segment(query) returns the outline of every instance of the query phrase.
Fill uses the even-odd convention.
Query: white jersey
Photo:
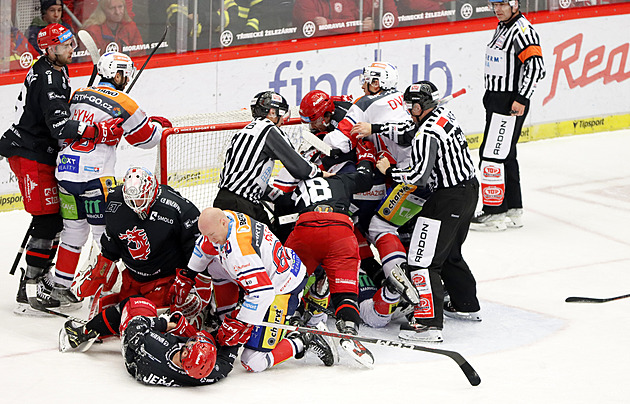
[[[276,295],[287,294],[299,287],[306,275],[306,269],[297,256],[291,249],[284,247],[266,225],[253,219],[242,213],[225,210],[225,215],[229,219],[227,243],[223,245],[212,244],[206,237],[200,236],[188,265],[191,270],[201,272],[207,269],[215,285],[219,286],[226,283],[234,283],[244,290],[245,294],[241,309],[236,318],[245,323],[260,325]],[[221,296],[222,291],[234,292],[229,288],[215,287],[216,301],[230,301],[230,296]],[[238,294],[231,298],[238,299]]]
[[[160,142],[162,129],[160,125],[149,122],[147,115],[128,94],[116,90],[105,83],[101,83],[98,87],[80,88],[73,94],[70,105],[71,119],[78,120],[90,125],[113,118],[123,118],[124,139],[133,146],[147,149],[155,146]],[[103,144],[97,144],[92,140],[85,140],[77,139],[63,144],[57,158],[56,178],[60,181],[85,182],[98,178],[109,176],[114,176],[114,171],[116,159],[116,146]]]
[[[352,126],[359,122],[366,122],[372,124],[395,123],[402,122],[412,119],[404,104],[403,93],[396,90],[388,90],[379,94],[373,95],[366,95],[356,100],[336,129],[326,135],[324,141],[333,147],[340,149],[345,153],[349,152],[353,147],[350,132]],[[367,138],[374,143],[378,151],[382,150],[386,147],[399,164],[403,162],[408,163],[410,159],[410,148],[400,146],[388,139],[383,139],[383,142],[377,142],[374,134]]]

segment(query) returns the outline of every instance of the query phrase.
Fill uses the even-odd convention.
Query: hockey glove
[[[103,291],[110,291],[113,287],[118,277],[119,272],[115,262],[112,261],[99,254],[95,265],[91,268],[90,268],[75,281],[79,285],[77,289],[77,297],[84,297],[93,296],[101,285],[103,285]]]
[[[185,302],[188,295],[194,284],[194,276],[197,274],[193,271],[189,271],[186,269],[178,269],[176,277],[173,284],[169,290],[167,299],[171,301],[171,305],[174,310],[177,306],[181,307]]]
[[[172,128],[172,124],[167,118],[158,116],[153,116],[149,117],[149,119],[150,122],[155,122],[161,125],[163,129],[164,128]]]
[[[356,148],[356,152],[357,162],[364,161],[364,160],[369,161],[374,164],[376,164],[376,150],[374,145],[372,142],[364,140],[359,140]]]
[[[170,333],[179,336],[188,337],[192,337],[197,333],[197,329],[188,323],[187,318],[180,312],[174,312],[169,318],[168,322],[176,324],[174,328],[168,331]]]
[[[124,129],[120,125],[124,122],[124,118],[110,118],[110,119],[96,123],[95,125],[86,127],[81,136],[82,139],[94,140],[95,143],[100,144],[105,144],[111,146],[116,146],[124,133]]]
[[[376,160],[379,160],[383,158],[387,158],[388,162],[389,160],[390,165],[396,165],[397,162],[393,155],[387,150],[382,150],[382,151],[378,153],[378,159]]]
[[[217,341],[220,345],[227,346],[233,346],[246,343],[250,337],[253,329],[253,325],[246,323],[244,323],[237,319],[235,313],[229,314],[231,315],[226,316],[217,333]]]

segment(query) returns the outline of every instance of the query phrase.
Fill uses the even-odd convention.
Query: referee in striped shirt
[[[252,122],[235,134],[226,153],[224,166],[220,176],[218,193],[213,203],[214,207],[226,210],[234,210],[245,214],[270,226],[269,217],[260,202],[267,187],[276,160],[280,160],[293,177],[303,180],[329,174],[320,170],[317,166],[306,160],[296,151],[280,127],[290,115],[289,106],[283,96],[271,91],[265,91],[258,94],[251,100]]]
[[[408,340],[442,342],[443,314],[455,314],[458,318],[480,320],[478,312],[480,308],[476,293],[476,281],[462,255],[461,248],[466,238],[478,199],[479,185],[465,136],[452,111],[438,105],[439,93],[435,85],[428,81],[419,81],[406,89],[404,99],[414,121],[401,124],[372,125],[371,133],[382,133],[401,143],[410,142],[412,147],[411,166],[404,168],[392,168],[387,158],[381,158],[377,163],[377,168],[396,182],[431,188],[432,193],[424,204],[414,228],[407,259],[410,269],[410,278],[415,280],[423,277],[431,281],[422,288],[418,288],[422,300],[414,312],[414,319],[408,324],[402,324],[400,337]],[[444,306],[444,287],[448,291],[451,298],[449,305]]]
[[[499,231],[511,227],[515,228],[522,227],[522,203],[519,170],[516,147],[530,104],[530,100],[538,81],[544,78],[545,71],[539,37],[530,23],[520,12],[518,0],[489,0],[499,22],[493,37],[486,49],[484,75],[484,79],[486,91],[483,100],[486,111],[486,122],[483,141],[480,148],[481,187],[482,191],[483,210],[476,215],[472,222],[471,230]]]

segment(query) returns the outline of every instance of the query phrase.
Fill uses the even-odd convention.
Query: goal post
[[[251,115],[248,109],[246,110],[185,116],[172,119],[174,127],[164,129],[161,138],[158,162],[158,167],[160,183],[169,185],[191,201],[201,210],[211,205],[218,191],[218,184],[221,171],[223,167],[225,154],[234,134],[252,121]],[[307,126],[302,124],[296,107],[292,107],[292,118],[287,120],[281,128],[288,136],[292,144],[299,149],[302,142],[302,129]],[[281,164],[276,164],[274,174],[280,168]]]

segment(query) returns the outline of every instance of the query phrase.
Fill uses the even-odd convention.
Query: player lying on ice
[[[266,225],[242,213],[208,207],[199,216],[199,229],[202,234],[198,241],[188,266],[189,270],[179,270],[175,285],[175,302],[184,301],[198,273],[207,271],[213,280],[218,314],[224,318],[217,332],[217,342],[219,346],[245,346],[240,359],[243,365],[250,372],[261,372],[292,357],[301,358],[308,349],[316,354],[327,367],[334,364],[333,350],[322,337],[312,334],[289,333],[283,339],[280,329],[260,326],[263,321],[285,324],[285,320],[299,324],[301,320],[294,315],[306,282],[306,269],[299,258],[291,249],[284,247]],[[237,308],[240,292],[244,296],[241,305]]]

